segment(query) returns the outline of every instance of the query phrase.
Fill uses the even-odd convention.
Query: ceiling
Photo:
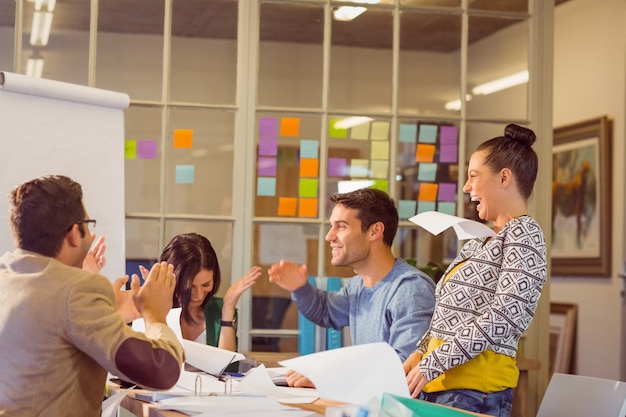
[[[442,13],[442,7],[428,11],[413,9],[404,10],[400,17],[400,49],[413,50],[439,52],[453,52],[460,47],[461,15],[454,12],[460,5],[461,0],[402,0],[402,4],[414,6],[449,6],[451,13]],[[321,44],[323,36],[323,5],[305,5],[294,3],[268,3],[262,3],[260,14],[260,35],[262,40]],[[237,2],[232,0],[175,0],[173,4],[172,33],[176,36],[202,38],[236,38]],[[104,32],[158,34],[163,32],[164,3],[154,0],[108,0],[99,2],[98,19],[98,30]],[[332,21],[332,44],[337,45],[373,48],[391,48],[393,18],[387,4],[394,0],[382,0],[378,7],[370,7],[368,11],[351,22]],[[88,31],[90,18],[89,2],[85,0],[57,0],[52,27],[51,40],[55,31],[69,30]],[[470,15],[469,26],[469,43],[473,43],[519,20],[485,15]],[[470,9],[478,11],[488,10],[526,12],[528,0],[470,0]],[[1,0],[0,5],[0,26],[14,26],[15,0]],[[24,32],[29,33],[32,17],[32,3],[26,0],[24,8]],[[556,0],[557,5],[568,0]]]

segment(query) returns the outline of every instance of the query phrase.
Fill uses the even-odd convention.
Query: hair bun
[[[510,124],[505,127],[504,134],[505,137],[511,139],[516,140],[525,145],[531,147],[536,140],[536,136],[534,132],[530,129],[514,124]]]

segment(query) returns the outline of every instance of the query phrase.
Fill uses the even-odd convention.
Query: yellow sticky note
[[[371,140],[380,140],[387,141],[389,137],[389,122],[372,122],[371,127],[371,132],[370,136]]]
[[[352,127],[351,130],[351,139],[356,140],[367,140],[369,137],[370,123],[368,122]]]
[[[319,163],[319,159],[315,158],[301,158],[300,161],[300,177],[318,177]]]
[[[369,160],[365,159],[352,159],[350,162],[350,177],[365,178],[369,177]]]
[[[293,118],[283,117],[281,119],[280,136],[289,136],[294,137],[299,135],[299,130],[300,118]]]
[[[371,159],[382,160],[389,160],[389,141],[371,141],[371,150],[370,155]]]
[[[436,201],[436,199],[438,188],[438,184],[428,183],[421,183],[420,185],[418,199],[420,201]]]
[[[193,138],[193,130],[189,129],[174,129],[174,137],[173,144],[174,148],[192,148]]]
[[[318,198],[300,198],[299,202],[298,213],[298,217],[317,217]]]
[[[278,216],[295,216],[296,214],[297,198],[281,197],[280,196],[278,206]]]
[[[389,162],[381,160],[372,160],[371,163],[371,169],[370,167],[371,175],[370,173],[371,178],[380,179],[384,179],[388,178]]]
[[[416,151],[416,157],[415,162],[433,162],[434,158],[435,150],[436,149],[435,145],[419,144],[418,143]]]
[[[135,140],[125,140],[125,159],[136,159],[137,153],[137,141]]]

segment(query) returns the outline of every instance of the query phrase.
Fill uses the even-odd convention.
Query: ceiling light
[[[50,34],[53,16],[52,12],[35,11],[33,15],[33,20],[32,24],[30,40],[30,44],[34,46],[46,46],[48,42]]]
[[[454,111],[458,111],[462,108],[462,104],[460,99],[456,99],[448,102],[444,104],[445,109],[448,110]],[[472,97],[470,94],[466,94],[466,102],[471,101]]]
[[[472,93],[475,95],[487,95],[522,84],[528,82],[529,76],[528,70],[526,70],[489,82],[477,86],[472,89]]]
[[[351,21],[366,11],[366,7],[356,6],[341,6],[334,10],[333,15],[334,19],[340,21]],[[353,0],[354,3],[369,4],[376,4],[381,0]]]
[[[43,58],[29,58],[27,62],[26,75],[37,78],[41,78],[43,70],[44,62]]]
[[[357,126],[374,120],[373,118],[364,116],[355,116],[353,117],[348,117],[340,120],[334,123],[333,127],[336,129],[345,129]]]
[[[54,11],[56,3],[56,0],[35,0],[34,3],[34,9],[37,11],[41,11],[43,6],[45,5],[47,10],[47,11],[52,12]]]

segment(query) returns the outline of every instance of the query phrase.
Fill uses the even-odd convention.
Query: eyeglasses
[[[72,224],[68,229],[68,232],[72,228],[74,224],[87,224],[90,231],[94,231],[93,230],[96,226],[97,221],[94,219],[88,219],[80,221],[79,221]]]

